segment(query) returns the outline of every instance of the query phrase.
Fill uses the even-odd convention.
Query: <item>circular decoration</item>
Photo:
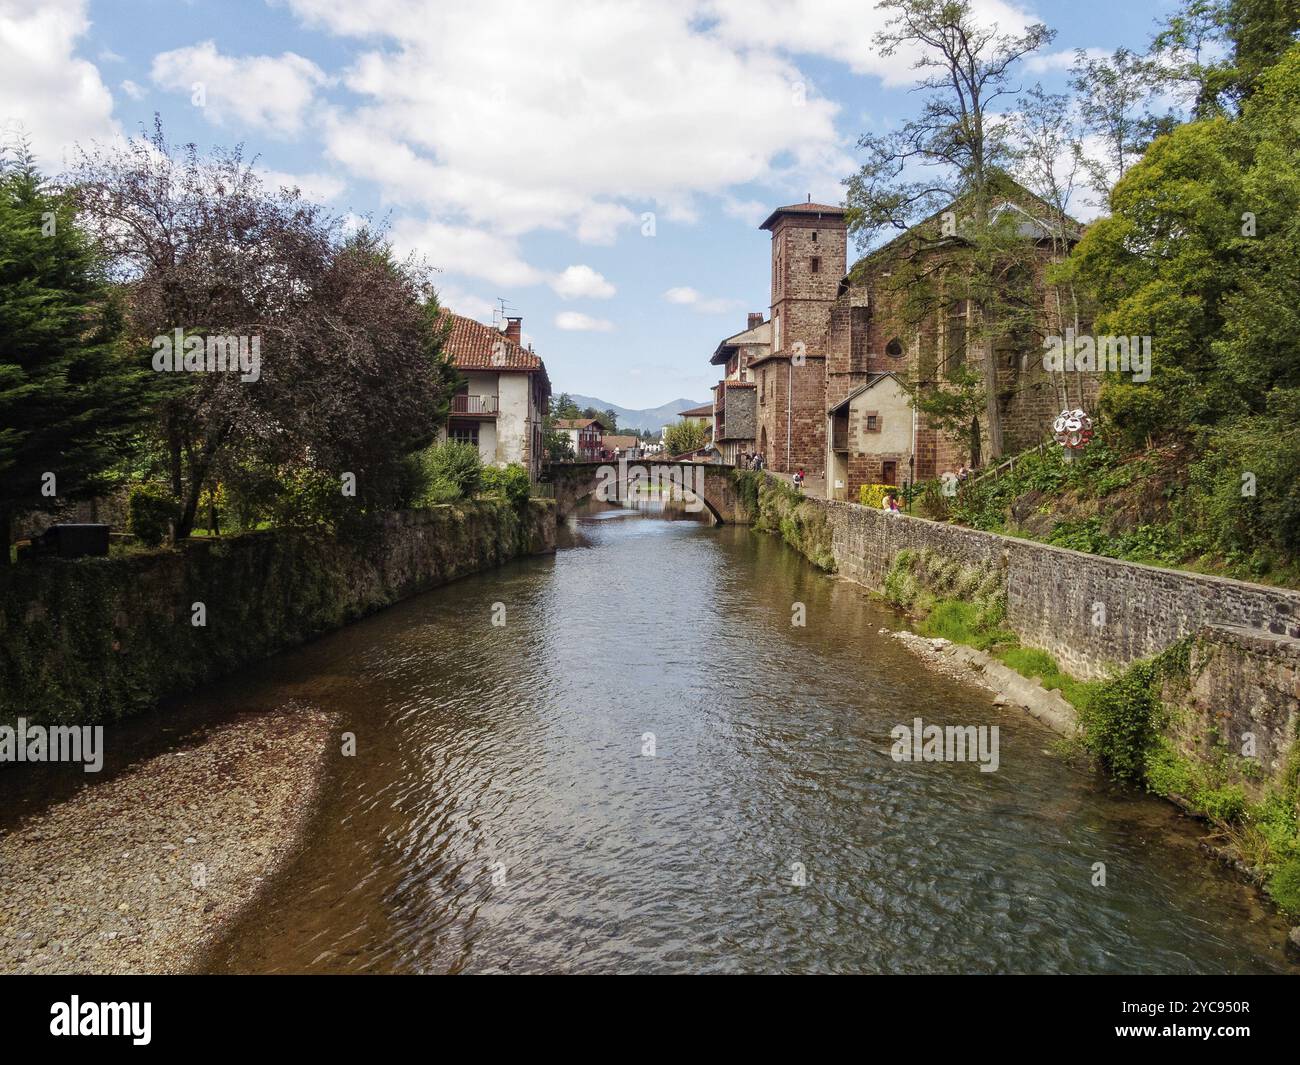
[[[895,359],[903,357],[904,353],[904,348],[900,339],[896,337],[888,342],[885,351],[888,356]]]
[[[1053,432],[1055,441],[1070,450],[1078,450],[1086,446],[1093,436],[1093,426],[1091,418],[1081,409],[1064,410],[1056,418],[1053,424]]]

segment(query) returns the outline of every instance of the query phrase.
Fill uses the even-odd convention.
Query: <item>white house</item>
[[[539,475],[544,454],[543,423],[552,390],[543,361],[521,342],[521,318],[508,317],[503,331],[466,317],[447,312],[452,324],[446,345],[451,361],[467,382],[453,395],[450,420],[438,438],[474,443],[485,463],[501,467],[516,463],[524,466],[535,481]]]

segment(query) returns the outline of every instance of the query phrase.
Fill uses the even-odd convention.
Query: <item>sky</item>
[[[74,146],[136,135],[159,114],[171,142],[243,146],[271,182],[297,185],[341,216],[385,221],[396,250],[420,255],[434,268],[441,301],[457,312],[489,322],[502,299],[547,365],[554,391],[586,394],[635,410],[682,398],[703,402],[717,377],[707,360],[720,339],[744,329],[747,311],[768,311],[770,235],[756,228],[774,207],[806,200],[842,203],[841,181],[859,165],[855,144],[862,132],[885,132],[913,114],[919,103],[908,58],[880,56],[871,39],[886,17],[867,0],[121,0],[0,0],[0,136],[26,135],[47,174],[62,170]],[[1039,20],[1058,31],[1052,44],[1023,67],[1023,84],[1060,89],[1073,49],[1143,48],[1174,0],[976,0],[976,9],[1008,31]]]

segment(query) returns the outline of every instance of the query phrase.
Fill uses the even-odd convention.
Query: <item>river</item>
[[[210,689],[205,698],[255,711],[298,699],[340,712],[358,753],[336,758],[312,835],[300,855],[204,963],[217,972],[1254,972],[1284,970],[1285,924],[1196,848],[1197,829],[1168,806],[1063,762],[1044,727],[968,685],[927,670],[911,652],[878,630],[901,622],[857,587],[819,573],[772,536],[666,517],[658,505],[593,512],[573,522],[556,555],[521,561],[415,598]],[[918,716],[928,722],[1000,726],[1000,768],[985,774],[973,763],[894,762],[889,730]],[[792,625],[796,602],[805,605],[805,626]],[[1094,885],[1096,862],[1105,863],[1106,886]]]

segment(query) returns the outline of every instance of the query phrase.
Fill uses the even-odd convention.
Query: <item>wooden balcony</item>
[[[453,395],[451,413],[455,415],[482,416],[490,416],[494,417],[499,413],[498,396],[494,395],[473,395],[461,393]]]

